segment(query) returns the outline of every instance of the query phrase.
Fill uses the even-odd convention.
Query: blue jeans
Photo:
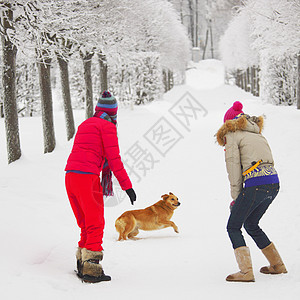
[[[268,184],[244,188],[241,192],[233,205],[227,226],[227,231],[234,249],[246,245],[241,229],[243,225],[246,231],[252,238],[260,249],[267,247],[271,242],[267,236],[258,225],[260,220],[278,193],[279,189],[279,183],[272,184]]]

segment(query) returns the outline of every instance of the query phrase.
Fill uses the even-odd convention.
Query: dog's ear
[[[160,197],[164,198],[162,199],[165,200],[170,196],[166,194],[165,194]]]
[[[171,192],[169,192],[169,195],[175,195]]]

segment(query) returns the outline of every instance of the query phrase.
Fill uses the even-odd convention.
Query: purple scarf
[[[102,170],[101,183],[103,191],[103,195],[108,196],[112,196],[114,195],[113,190],[112,177],[112,173],[110,167],[109,167],[107,159],[105,157],[105,161]],[[108,121],[111,122],[116,125],[116,121],[111,118],[110,117],[106,112],[102,111],[97,111],[94,115],[94,117],[98,117],[100,118]]]

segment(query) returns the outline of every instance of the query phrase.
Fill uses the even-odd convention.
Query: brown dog
[[[157,203],[144,209],[128,211],[123,213],[116,221],[115,224],[116,229],[119,233],[119,237],[118,241],[122,240],[131,239],[135,239],[135,236],[139,233],[139,229],[147,231],[160,229],[169,227],[173,227],[174,231],[178,234],[178,229],[174,222],[170,221],[175,209],[180,205],[178,199],[174,194],[170,192],[169,195],[167,194],[161,196],[163,200],[158,201]]]

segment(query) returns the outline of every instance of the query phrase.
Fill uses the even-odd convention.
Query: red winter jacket
[[[91,117],[83,122],[78,128],[75,138],[73,147],[68,159],[65,171],[75,171],[86,172],[96,174],[99,176],[106,158],[111,170],[117,179],[122,189],[127,190],[133,187],[121,160],[117,134],[116,125],[106,120],[96,117]]]

